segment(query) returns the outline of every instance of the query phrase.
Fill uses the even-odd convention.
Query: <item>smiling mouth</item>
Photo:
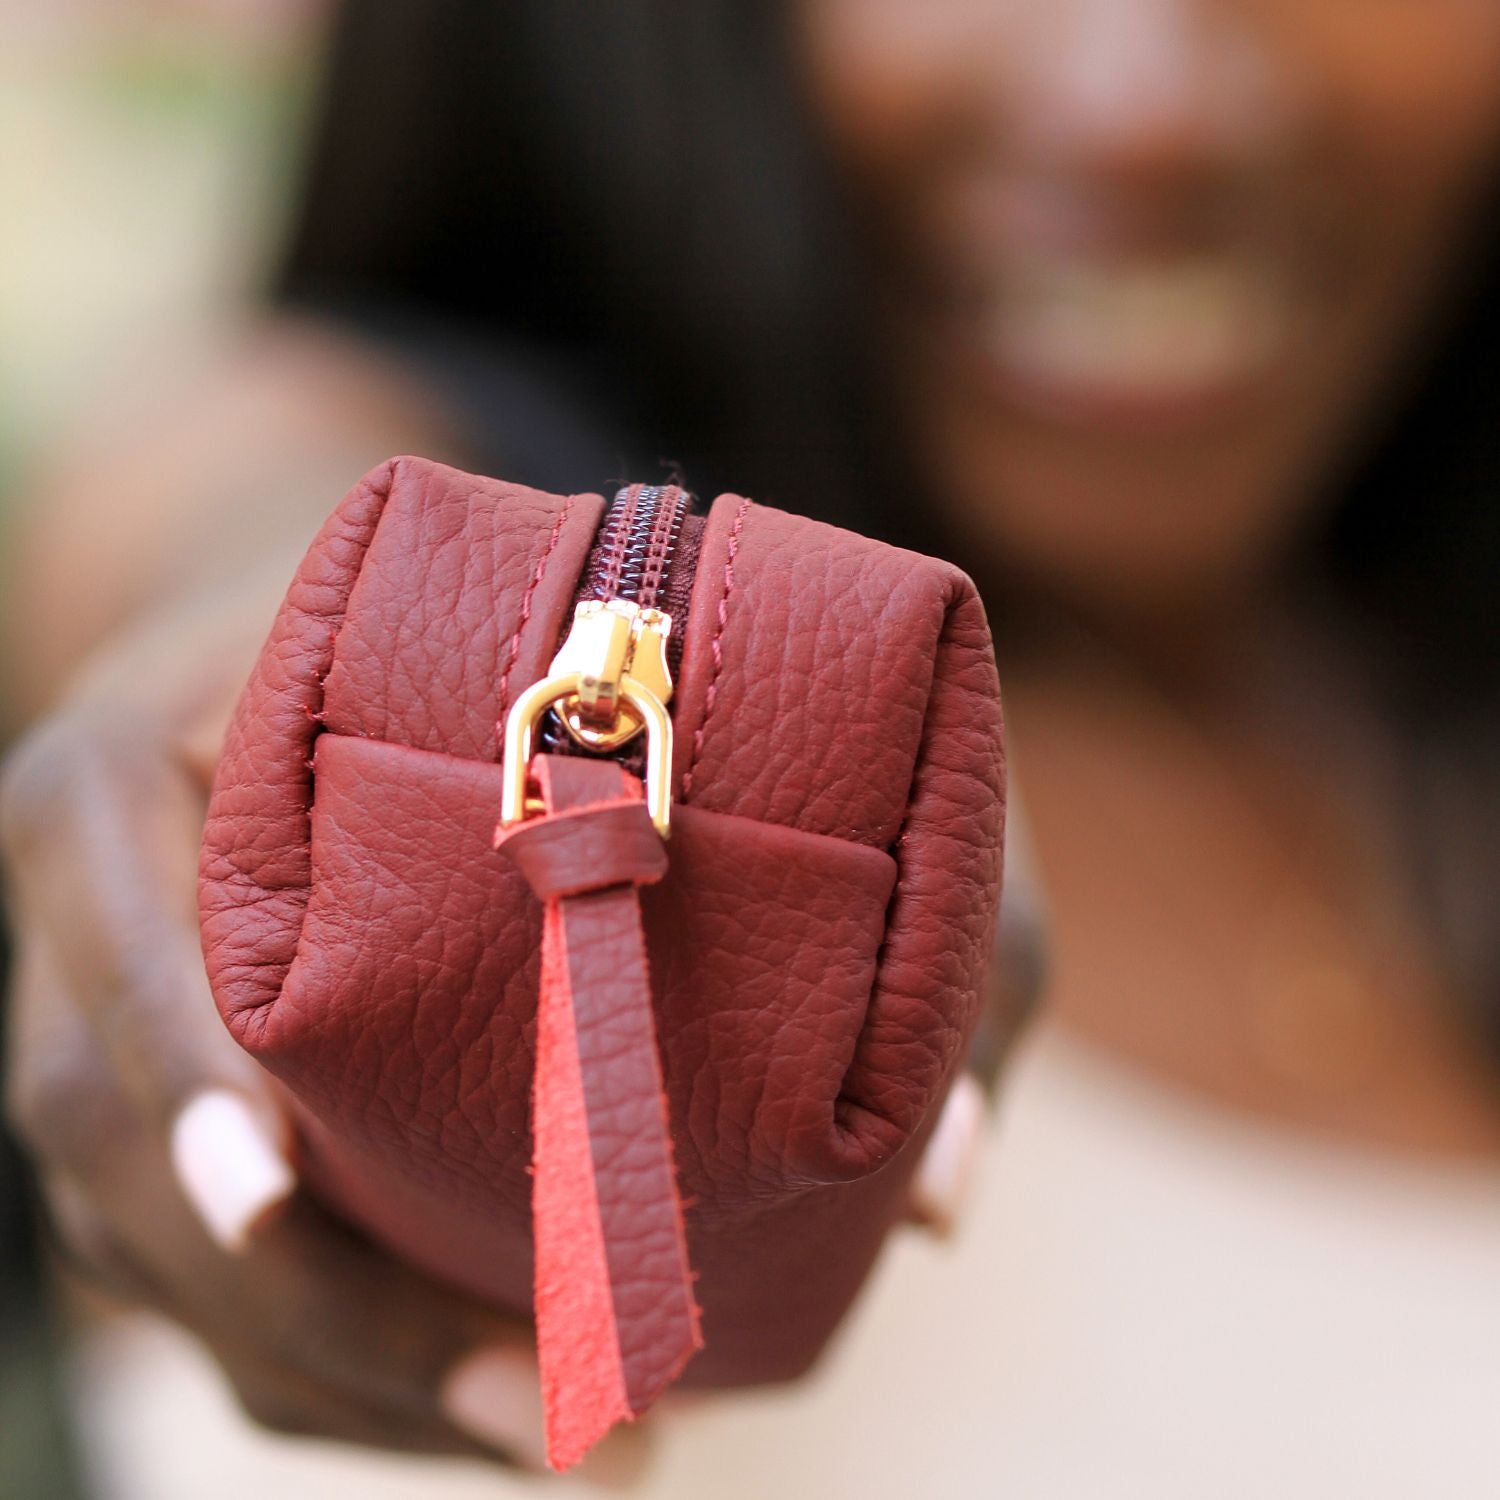
[[[1283,284],[1263,262],[1227,253],[1147,258],[1066,252],[1013,257],[967,318],[968,340],[1011,395],[1043,404],[1056,415],[1184,419],[1222,406],[1254,385],[1289,345],[1295,328],[1291,301]]]

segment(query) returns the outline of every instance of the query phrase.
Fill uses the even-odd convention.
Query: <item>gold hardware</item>
[[[663,706],[672,699],[673,685],[665,657],[672,620],[660,610],[641,608],[629,600],[614,599],[606,601],[585,601],[577,606],[571,631],[552,662],[548,676],[559,677],[576,672],[584,679],[581,689],[556,706],[557,715],[575,741],[591,751],[613,751],[628,743],[645,728],[645,720],[622,695],[619,684],[628,679],[649,692]]]
[[[536,808],[527,793],[537,723],[552,708],[574,739],[591,751],[617,750],[644,730],[647,735],[645,789],[648,814],[663,839],[669,835],[671,794],[672,722],[664,706],[673,689],[664,651],[672,622],[667,614],[623,600],[587,601],[577,606],[573,628],[553,662],[549,676],[521,693],[509,712],[505,727],[501,822],[506,827],[521,821]]]

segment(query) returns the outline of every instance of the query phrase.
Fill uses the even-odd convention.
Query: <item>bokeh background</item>
[[[325,9],[313,0],[215,0],[128,4],[71,0],[42,6],[7,0],[0,7],[0,192],[8,206],[0,239],[0,581],[9,579],[15,501],[39,459],[65,438],[80,412],[94,410],[131,382],[131,371],[218,327],[253,295],[281,228],[296,143],[315,69]],[[0,1494],[15,1500],[80,1500],[96,1492],[81,1472],[68,1383],[57,1362],[57,1316],[44,1291],[35,1218],[20,1156],[8,1137],[0,1136]],[[20,712],[0,677],[0,739],[14,738]],[[2,660],[11,667],[19,644],[11,643]]]
[[[1015,1062],[965,1230],[951,1246],[903,1236],[827,1372],[802,1391],[766,1395],[683,1417],[645,1494],[992,1495],[1037,1500],[1146,1496],[1470,1498],[1500,1493],[1500,1179],[1493,1155],[1394,1150],[1346,1132],[1235,1098],[1180,1084],[1054,1019],[1034,1028]],[[253,314],[286,236],[330,17],[322,0],[53,0],[45,5],[0,0],[0,587],[9,588],[40,481],[81,431],[130,420],[132,393],[163,382],[196,349],[214,347]],[[510,1482],[476,1464],[432,1476],[424,1464],[268,1437],[249,1427],[209,1358],[172,1324],[76,1287],[49,1248],[19,1151],[0,1141],[0,1500],[200,1500],[476,1496],[503,1492]],[[1303,1013],[1292,990],[1286,1003],[1246,1022],[1285,1063],[1291,1098],[1328,1056],[1351,1060],[1351,1086],[1379,1102],[1380,1074],[1360,1075],[1363,1014]],[[12,740],[40,704],[27,641],[13,630],[0,659],[0,739]],[[882,1415],[894,1389],[901,1421]]]

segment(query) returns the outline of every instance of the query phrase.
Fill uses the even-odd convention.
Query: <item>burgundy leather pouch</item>
[[[989,633],[974,586],[953,566],[727,495],[693,518],[673,490],[556,496],[402,457],[367,474],[328,520],[293,582],[230,728],[211,800],[201,868],[202,933],[215,998],[233,1035],[285,1084],[299,1119],[306,1181],[340,1212],[417,1265],[509,1310],[540,1316],[554,1457],[566,1464],[616,1416],[637,1414],[684,1366],[688,1383],[732,1385],[787,1379],[807,1368],[841,1318],[904,1204],[917,1155],[973,1029],[998,904],[1004,798],[1000,703]],[[557,714],[614,725],[631,705],[564,671],[575,692],[532,714],[518,821],[495,833],[507,785],[502,736],[528,689],[559,678],[554,658],[579,605],[629,595],[671,618],[664,654],[675,682],[666,744],[652,726],[608,756],[574,745]],[[642,801],[640,776],[655,770],[668,807]]]

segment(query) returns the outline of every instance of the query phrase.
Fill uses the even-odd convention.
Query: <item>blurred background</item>
[[[4,181],[15,207],[5,239],[3,463],[7,494],[97,383],[124,362],[149,356],[150,336],[221,319],[260,284],[288,205],[297,135],[312,74],[323,6],[256,2],[241,4],[5,6]]]
[[[0,1],[0,733],[8,744],[89,685],[78,671],[178,598],[197,607],[267,570],[251,646],[316,522],[369,463],[407,448],[560,490],[681,463],[700,494],[731,487],[956,559],[977,577],[995,622],[1026,838],[1012,849],[997,991],[1012,1020],[1046,972],[1045,1011],[1011,1058],[954,1239],[902,1235],[828,1364],[805,1389],[742,1397],[663,1421],[648,1495],[1475,1497],[1500,1491],[1500,966],[1500,753],[1500,449],[1495,184],[1500,181],[1500,5],[1444,0],[1433,8],[1269,0],[807,1],[782,7],[639,5],[598,17],[570,7],[267,0]],[[513,1482],[495,1470],[261,1433],[194,1335],[69,1273],[25,1156],[7,1137],[0,1154],[0,1494],[5,1500],[492,1495]]]
[[[308,0],[141,4],[65,3],[40,7],[8,0],[0,9],[0,188],[9,206],[0,245],[0,574],[11,583],[16,500],[36,464],[138,367],[222,324],[260,286],[286,210],[297,138],[311,86],[326,7]],[[38,1229],[21,1157],[7,1135],[0,1149],[0,1494],[15,1500],[78,1500],[100,1493],[81,1473],[68,1389],[57,1364],[57,1317],[44,1292]],[[7,673],[0,681],[0,738],[13,739],[22,717]],[[6,669],[16,661],[15,646],[3,653]]]

